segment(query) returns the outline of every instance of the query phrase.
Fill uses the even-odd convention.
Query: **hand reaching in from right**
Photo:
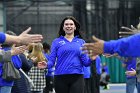
[[[94,43],[85,43],[82,48],[83,53],[85,50],[87,54],[88,53],[91,59],[93,55],[94,56],[104,53],[102,52],[104,52],[103,47],[104,49],[104,41],[95,37],[96,36],[91,37],[93,38]]]
[[[121,29],[121,31],[119,31],[119,37],[121,38],[129,36],[135,34],[140,33],[140,28],[139,27],[135,28],[132,24],[131,27],[131,28],[126,27],[122,26]]]

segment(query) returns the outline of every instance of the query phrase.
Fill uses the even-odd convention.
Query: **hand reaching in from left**
[[[30,27],[27,29],[18,36],[19,38],[20,43],[23,44],[27,44],[37,42],[41,42],[43,38],[44,37],[40,34],[27,34],[31,31],[31,27]]]

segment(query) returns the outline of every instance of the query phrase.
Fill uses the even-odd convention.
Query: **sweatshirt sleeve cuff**
[[[6,40],[6,35],[4,33],[0,32],[0,39],[1,37],[0,43],[4,43]]]
[[[109,47],[107,42],[104,42],[104,53],[108,53]]]

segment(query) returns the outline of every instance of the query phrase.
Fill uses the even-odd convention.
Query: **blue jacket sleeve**
[[[133,35],[129,37],[120,39],[119,40],[115,40],[109,41],[104,43],[104,53],[111,53],[109,54],[117,53],[121,56],[128,57],[139,57],[140,55],[140,43],[139,45],[140,39],[140,34],[135,34],[137,35]]]
[[[56,47],[56,43],[57,42],[53,41],[51,47],[51,52],[49,56],[49,59],[47,63],[47,67],[48,69],[53,67],[55,63],[56,59],[56,54],[57,50]]]
[[[13,55],[15,56],[12,56],[11,62],[12,61],[15,67],[15,68],[20,69],[22,65],[22,63],[20,59],[17,55]]]
[[[83,54],[81,50],[80,58],[82,63],[85,67],[90,66],[91,62],[92,62],[88,55],[89,54]],[[85,42],[86,41],[82,40],[82,44],[81,44],[82,46]]]
[[[4,43],[6,39],[6,35],[4,33],[0,32],[0,43]]]
[[[24,54],[20,54],[19,57],[22,63],[22,69],[26,72],[27,72],[32,68],[34,64],[33,64],[32,60],[27,59],[25,55]]]

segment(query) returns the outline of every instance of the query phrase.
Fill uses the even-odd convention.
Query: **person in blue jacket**
[[[102,66],[102,70],[103,68],[108,75],[109,75],[109,69],[105,61]]]
[[[136,71],[136,59],[138,58],[133,57],[135,58],[130,57],[126,58],[128,57],[124,58],[127,60],[123,61],[122,60],[123,66],[126,70],[126,93],[134,93],[135,86],[137,88],[136,84],[137,86],[137,80],[136,76],[131,76],[128,74],[127,73],[128,71],[132,71],[132,69],[135,69]]]
[[[14,80],[12,80],[10,81],[2,78],[3,70],[3,65],[4,61],[3,61],[1,62],[0,63],[0,93],[11,93],[11,90],[14,83]],[[18,56],[19,55],[15,55],[11,57],[11,63],[12,61],[16,69],[17,67],[17,69],[21,68],[22,63]],[[7,51],[11,50],[12,44],[3,44],[2,46],[2,50]],[[16,35],[12,32],[7,32],[7,34]]]
[[[95,81],[95,93],[100,93],[100,83],[101,69],[101,59],[99,55],[98,54],[95,61],[96,63],[95,62],[96,66],[96,73],[95,78],[96,76]]]
[[[53,41],[51,47],[51,52],[49,57],[49,61],[47,63],[45,62],[40,62],[38,63],[38,67],[43,68],[47,67],[48,69],[53,67],[55,64],[54,79],[55,89],[56,93],[83,93],[84,91],[84,81],[83,74],[84,74],[83,70],[83,66],[89,66],[91,63],[90,59],[87,54],[83,54],[80,48],[85,42],[82,38],[79,31],[80,29],[80,25],[78,21],[73,17],[72,16],[68,16],[64,18],[60,26],[59,35],[59,37],[54,40]]]
[[[121,56],[126,57],[139,57],[140,55],[140,43],[139,45],[140,37],[140,33],[124,38],[122,38],[117,40],[105,41],[99,39],[94,36],[93,37],[93,41],[94,39],[95,43],[88,43],[84,44],[82,48],[83,52],[85,53],[87,53],[87,52],[84,52],[86,49],[88,52],[88,54],[91,56],[92,56],[105,53],[112,54],[117,53]]]

